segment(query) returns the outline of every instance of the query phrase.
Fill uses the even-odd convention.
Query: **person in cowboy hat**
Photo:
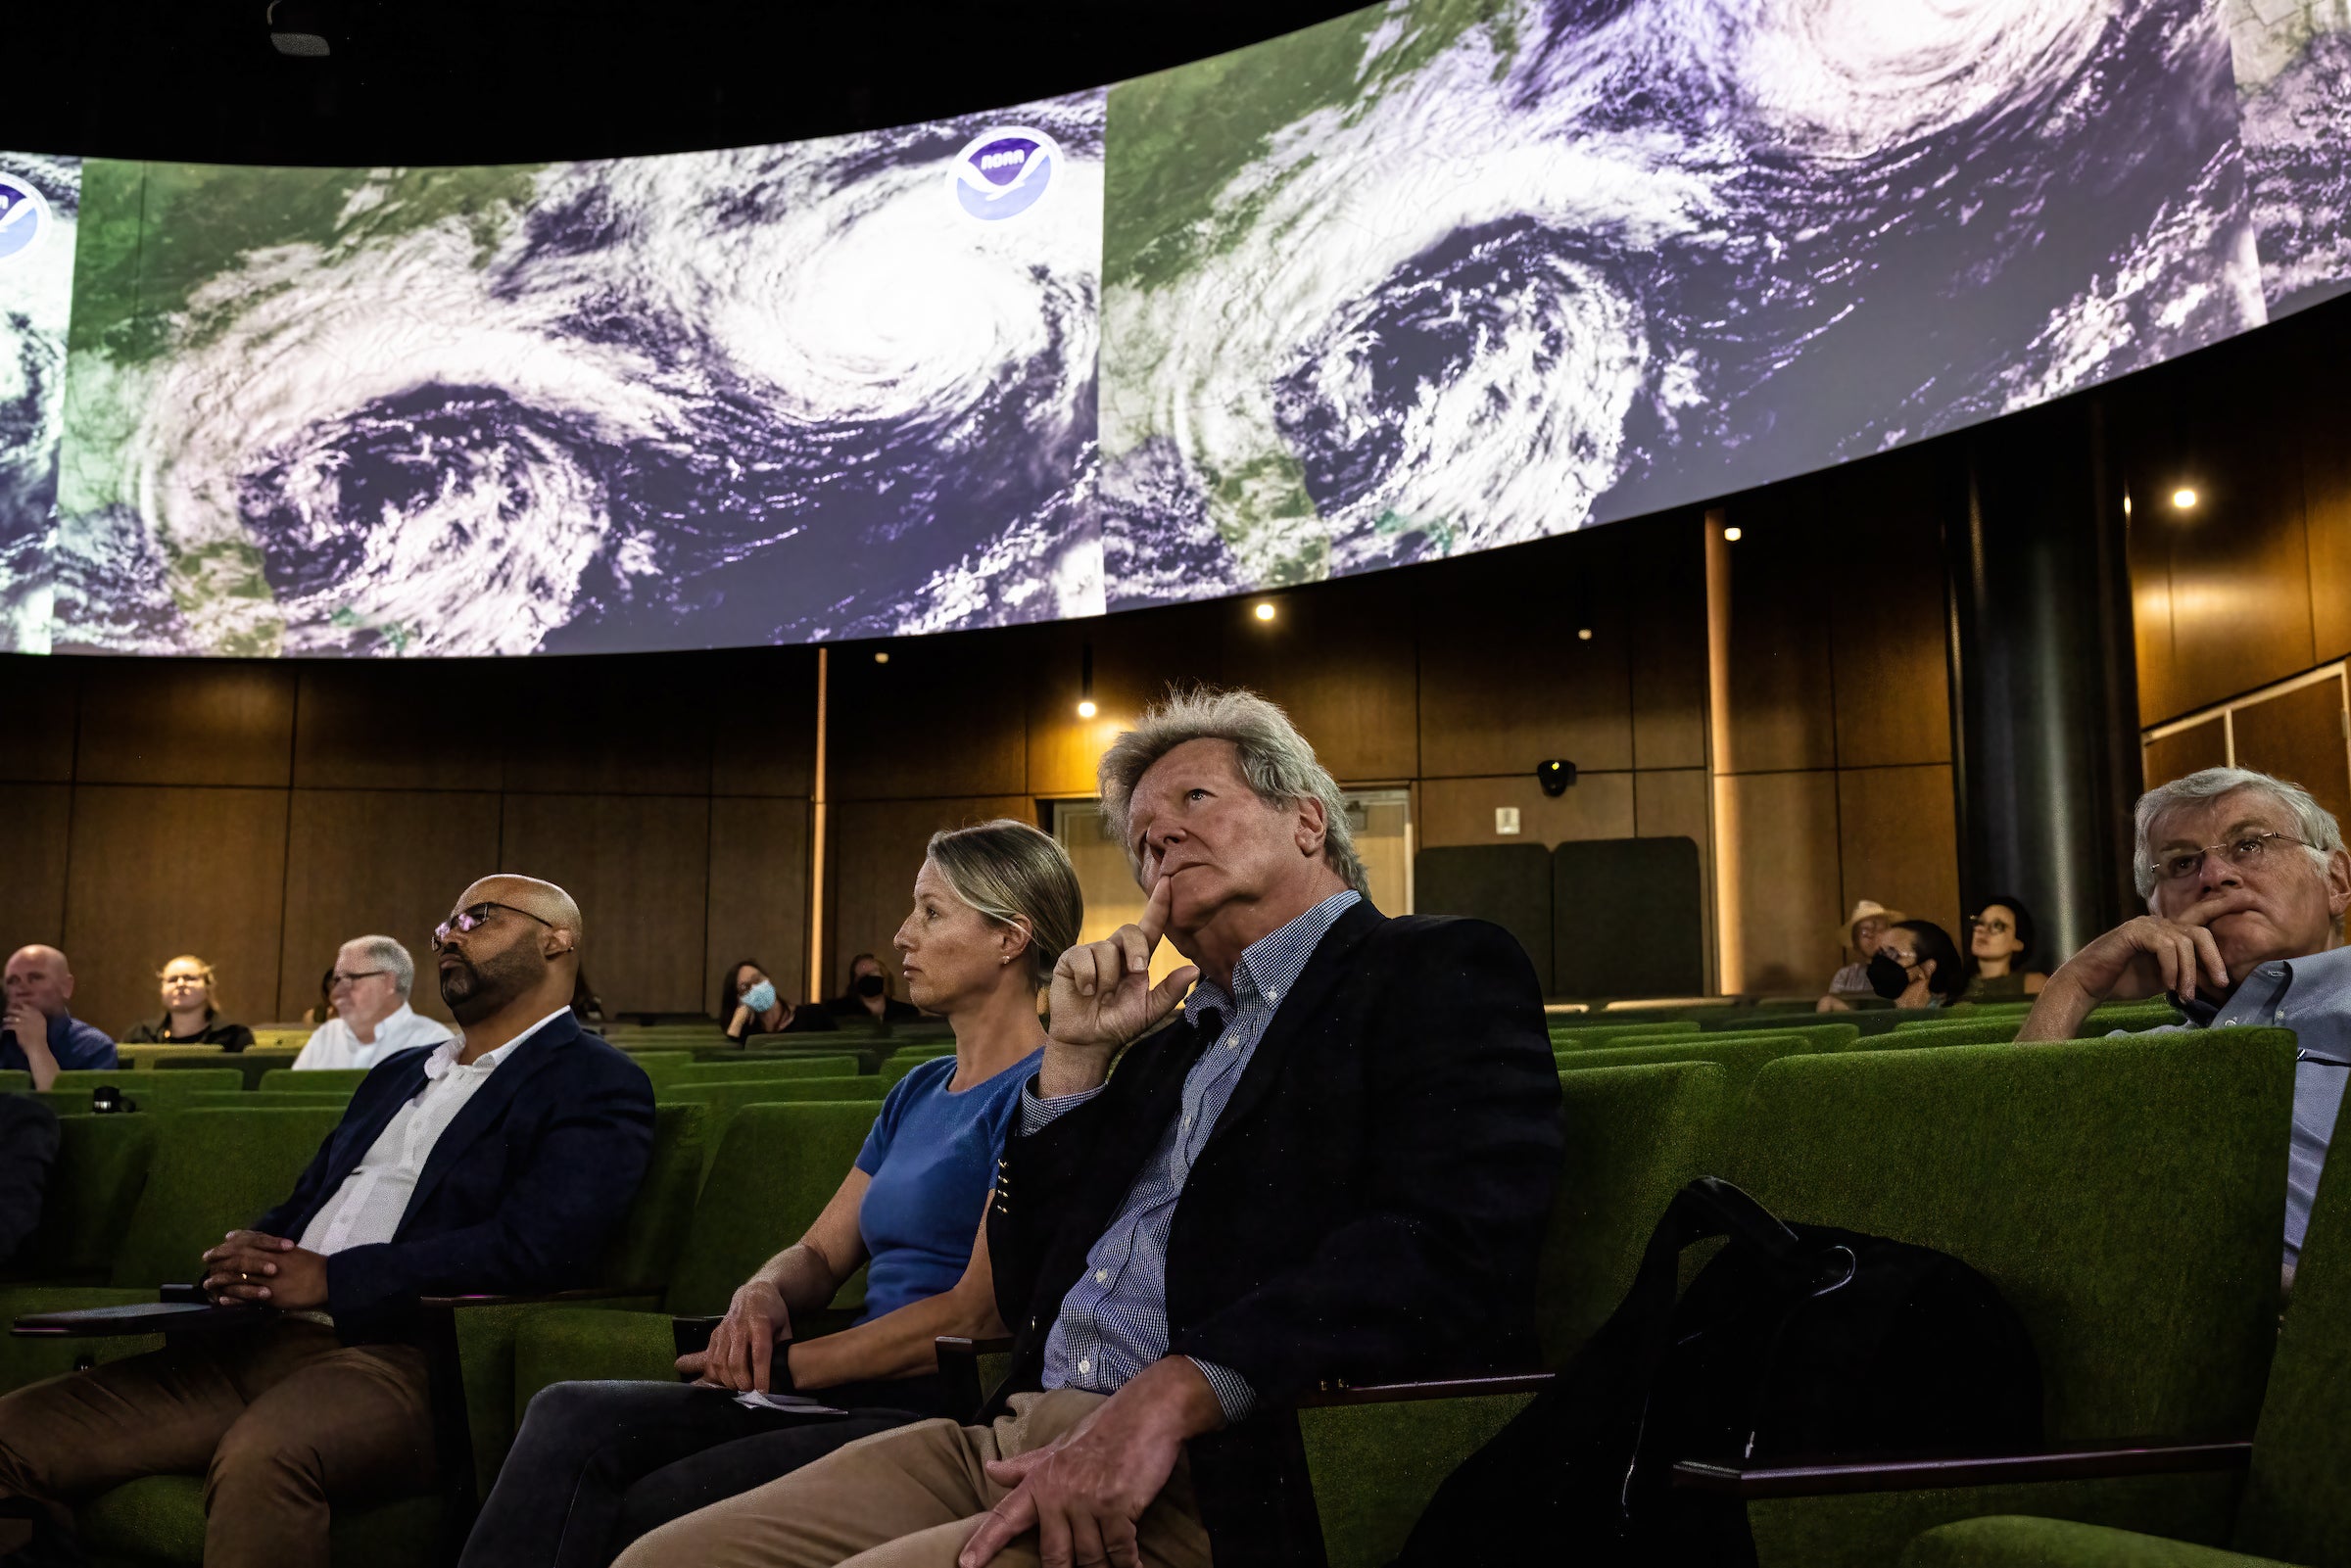
[[[1885,932],[1895,924],[1907,918],[1903,913],[1868,899],[1859,900],[1839,933],[1839,946],[1852,958],[1834,974],[1828,992],[1818,1004],[1821,1012],[1848,1008],[1847,997],[1873,994],[1867,972],[1868,964]]]

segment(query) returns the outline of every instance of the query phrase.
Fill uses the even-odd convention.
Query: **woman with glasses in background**
[[[1967,974],[1962,999],[1970,1002],[2022,1000],[2039,995],[2048,975],[2033,969],[2037,943],[2036,922],[2029,908],[2013,895],[1999,894],[1988,899],[1973,919]]]
[[[212,966],[194,955],[182,955],[169,960],[159,974],[160,993],[164,1011],[160,1017],[137,1023],[123,1038],[124,1043],[161,1043],[217,1047],[227,1053],[241,1053],[255,1042],[250,1026],[221,1019],[218,1012],[216,972]]]

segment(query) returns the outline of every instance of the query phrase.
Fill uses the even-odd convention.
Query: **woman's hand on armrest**
[[[1000,1337],[1007,1332],[998,1314],[984,1221],[963,1276],[946,1292],[915,1302],[873,1320],[833,1335],[793,1344],[789,1351],[795,1388],[818,1389],[847,1382],[915,1376],[937,1370],[936,1340],[941,1336],[984,1339]]]

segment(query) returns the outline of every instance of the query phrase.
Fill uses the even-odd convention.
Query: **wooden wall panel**
[[[1710,991],[1718,984],[1718,955],[1715,940],[1714,852],[1709,776],[1703,768],[1643,772],[1634,774],[1634,835],[1645,837],[1686,836],[1698,844],[1701,865],[1706,982]]]
[[[1035,633],[1024,629],[841,645],[832,650],[829,703],[828,796],[834,800],[926,797],[964,792],[990,794],[1023,792],[1027,784],[1027,662]],[[888,663],[876,663],[876,652],[888,653]]]
[[[1559,797],[1545,796],[1530,771],[1525,775],[1492,778],[1423,780],[1419,789],[1419,846],[1426,847],[1515,842],[1554,845],[1563,841],[1635,836],[1634,776],[1628,773],[1586,774]],[[1522,830],[1516,839],[1495,834],[1495,807],[1517,806]]]
[[[507,790],[618,794],[705,794],[711,786],[712,759],[721,722],[739,723],[730,694],[714,687],[710,662],[695,654],[664,654],[590,659],[548,658],[519,661],[512,670],[511,696],[495,723],[485,714],[480,723],[506,736],[504,780]]]
[[[63,782],[72,779],[73,769],[79,661],[56,657],[0,653],[0,690],[6,693],[7,739],[0,743],[0,780],[23,782]]]
[[[289,783],[298,671],[291,665],[265,661],[90,660],[82,680],[75,776],[81,782],[282,786]]]
[[[2208,767],[2224,766],[2229,759],[2224,718],[2219,715],[2189,728],[2144,743],[2142,747],[2142,766],[2145,786],[2150,788]]]
[[[1643,770],[1706,766],[1707,641],[1703,512],[1683,512],[1619,525],[1623,564],[1620,589],[1627,604],[1634,766]]]
[[[1830,563],[1823,558],[1818,524],[1820,498],[1816,482],[1800,481],[1740,500],[1727,509],[1728,522],[1743,533],[1739,542],[1729,545],[1729,629],[1728,753],[1712,760],[1717,772],[1829,769],[1837,764],[1829,619],[1822,609]]]
[[[216,966],[228,1001],[241,1012],[264,1011],[275,995],[284,882],[288,797],[283,789],[81,785],[74,791],[64,944],[77,977],[76,1013],[118,1036],[137,1020],[160,1012],[156,974],[164,963],[179,953],[195,953]]]
[[[550,879],[565,887],[580,905],[586,927],[582,961],[598,993],[614,1009],[656,1011],[708,1010],[715,981],[701,974],[708,896],[710,801],[703,797],[630,795],[508,795],[504,799],[499,870]]]
[[[1730,907],[1722,913],[1734,927],[1724,945],[1737,962],[1726,962],[1722,982],[1725,990],[1798,994],[1824,989],[1838,964],[1837,923],[1843,918],[1837,774],[1829,770],[1722,776],[1714,781],[1722,805],[1717,879],[1728,885]]]
[[[286,894],[272,1020],[293,1021],[317,1002],[316,982],[344,942],[361,934],[388,934],[408,949],[418,970],[410,1004],[420,1013],[448,1021],[448,1011],[440,1001],[429,935],[469,882],[502,870],[500,796],[493,791],[293,790],[287,844]]]
[[[21,946],[35,943],[62,946],[64,934],[69,833],[72,790],[64,784],[0,784],[0,821],[8,824],[8,843],[0,873],[0,961]]]
[[[811,999],[799,993],[806,962],[810,804],[806,799],[719,797],[711,804],[709,886],[703,969],[709,993],[706,1006],[716,1007],[718,976],[732,963],[748,957],[761,963],[798,1002]]]
[[[1230,619],[1224,605],[1200,605],[1120,616],[1117,620],[1090,619],[1032,629],[1027,660],[1027,789],[1039,797],[1094,795],[1098,758],[1119,733],[1173,688],[1221,682],[1223,630]],[[1075,711],[1081,695],[1084,650],[1092,648],[1094,720],[1081,720]]]
[[[716,732],[710,787],[716,795],[807,797],[812,789],[815,737],[817,660],[814,648],[746,649],[704,656],[717,667],[704,683]]]
[[[2341,821],[2351,821],[2351,754],[2346,754],[2344,684],[2338,676],[2308,685],[2231,712],[2236,765],[2266,772],[2301,784]]]
[[[1949,765],[1943,764],[1843,771],[1838,777],[1843,894],[1831,927],[1866,897],[1943,927],[1964,953],[1968,936],[1962,931],[1953,784]]]
[[[300,665],[292,779],[296,787],[429,790],[497,790],[504,784],[505,725],[517,719],[517,680],[508,663],[492,660],[316,660]]]
[[[1031,796],[1007,794],[920,800],[886,800],[840,803],[831,808],[830,882],[831,902],[825,936],[826,986],[835,989],[844,982],[847,957],[862,950],[888,955],[890,940],[911,906],[912,888],[929,836],[938,830],[1003,817],[1034,822]],[[895,958],[885,959],[894,975]]]
[[[2299,381],[2293,424],[2299,438],[2316,659],[2326,661],[2351,653],[2351,387],[2336,368]]]
[[[2183,698],[2174,648],[2170,539],[2158,516],[2151,512],[2152,500],[2134,492],[2128,534],[2127,557],[2132,593],[2136,684],[2139,723],[2148,727],[2190,706]]]
[[[1589,772],[1627,770],[1634,764],[1629,663],[1636,635],[1617,588],[1626,578],[1614,537],[1606,532],[1565,542],[1578,547],[1565,551],[1549,545],[1521,546],[1460,562],[1441,578],[1428,573],[1429,592],[1420,596],[1418,627],[1419,766],[1422,778],[1464,778],[1528,774],[1541,759],[1565,757]],[[1541,570],[1524,557],[1537,549],[1550,554]]]
[[[1255,620],[1251,608],[1267,595],[1228,601],[1216,607],[1228,620],[1222,646],[1224,682],[1254,689],[1284,708],[1329,771],[1345,784],[1410,779],[1419,771],[1416,679],[1411,594],[1415,573],[1318,584],[1312,592],[1271,595],[1278,616],[1271,623]]]
[[[1935,510],[1934,466],[1907,452],[1896,458],[1866,461],[1825,476],[1824,535],[1830,555],[1855,564],[1867,562],[1866,587],[1827,593],[1834,678],[1836,763],[1842,768],[1950,761],[1947,586],[1941,527]]]

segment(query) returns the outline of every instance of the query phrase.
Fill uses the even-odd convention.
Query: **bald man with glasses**
[[[326,1568],[331,1508],[429,1493],[435,1482],[427,1361],[415,1309],[420,1297],[537,1293],[594,1284],[597,1259],[632,1202],[649,1157],[654,1119],[651,1088],[641,1068],[576,1024],[569,1011],[584,923],[561,887],[504,875],[468,886],[432,936],[440,992],[461,1029],[456,1038],[393,1053],[373,1069],[288,1200],[203,1256],[203,1288],[216,1304],[254,1311],[251,1327],[185,1338],[162,1351],[70,1374],[0,1398],[0,1513],[64,1509],[142,1475],[206,1474],[208,1568]]]

